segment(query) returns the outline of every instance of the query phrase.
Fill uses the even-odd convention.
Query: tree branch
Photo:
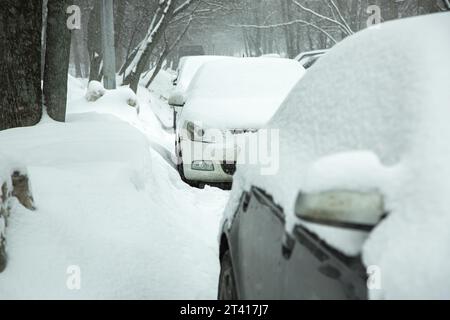
[[[310,22],[301,19],[297,19],[289,22],[276,24],[260,26],[258,25],[229,25],[230,27],[239,28],[244,28],[265,29],[270,29],[275,28],[284,27],[296,24],[300,24],[311,27],[323,33],[332,41],[336,44],[339,42],[332,36],[332,35],[322,28]]]
[[[317,12],[302,5],[302,4],[295,0],[293,0],[293,3],[297,6],[304,11],[309,13],[319,18],[327,21],[337,25],[348,35],[352,35],[353,33],[351,30],[347,29],[347,27],[342,23],[338,21],[323,15]]]

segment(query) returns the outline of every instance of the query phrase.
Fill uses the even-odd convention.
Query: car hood
[[[277,111],[283,101],[283,98],[271,98],[261,97],[262,98],[232,99],[220,99],[215,100],[207,99],[192,99],[186,103],[180,118],[181,122],[189,121],[197,123],[205,128],[224,129],[259,129],[265,126],[271,119]]]

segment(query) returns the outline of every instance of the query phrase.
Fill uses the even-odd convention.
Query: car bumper
[[[232,182],[236,167],[238,148],[235,146],[216,145],[190,141],[182,141],[181,144],[182,159],[185,178],[189,180],[210,183],[228,183]]]

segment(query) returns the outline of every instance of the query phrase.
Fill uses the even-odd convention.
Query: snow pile
[[[107,91],[100,82],[96,81],[92,81],[88,83],[88,88],[86,94],[86,100],[90,102],[94,102],[98,100],[104,96],[107,92]],[[119,95],[121,101],[125,101],[130,107],[138,107],[138,102],[136,94],[128,87],[121,87],[117,90],[120,91],[120,97]]]
[[[188,90],[186,104],[180,119],[197,119],[203,121],[206,126],[218,129],[257,129],[264,125],[268,122],[299,79],[304,75],[305,71],[298,62],[286,59],[260,58],[231,58],[204,64],[195,77]]]
[[[150,110],[144,88],[140,88],[139,102],[143,111],[138,116],[135,109],[125,104],[129,95],[122,89],[108,91],[95,102],[88,102],[79,90],[73,78],[69,83],[71,92],[74,88],[80,95],[70,92],[67,123],[57,123],[47,119],[35,127],[14,129],[0,132],[0,149],[8,151],[8,156],[21,159],[28,168],[37,210],[32,213],[20,206],[9,220],[7,249],[9,258],[8,268],[0,276],[0,300],[12,299],[212,299],[216,297],[219,271],[217,235],[220,219],[228,194],[218,189],[193,190],[181,182],[166,145],[168,137]]]
[[[162,98],[162,100],[168,100],[170,95],[173,90],[173,83],[174,76],[173,71],[169,70],[160,70],[158,74],[152,83],[150,87],[150,91],[155,94],[158,95],[157,98]],[[153,74],[154,70],[152,70],[146,75],[141,79],[141,83],[144,87],[147,84]]]
[[[260,57],[264,58],[282,58],[280,54],[274,53],[272,54],[265,54]]]
[[[91,81],[88,86],[86,97],[87,100],[92,102],[96,101],[100,98],[105,95],[106,91],[102,84],[100,82],[96,81]]]
[[[299,192],[305,188],[317,191],[326,191],[340,186],[357,190],[367,188],[378,189],[385,197],[386,207],[390,214],[371,234],[368,240],[355,247],[349,246],[348,241],[339,242],[336,238],[362,235],[339,235],[340,230],[315,227],[314,231],[331,245],[348,254],[362,253],[365,264],[379,266],[382,278],[382,290],[371,292],[371,298],[450,298],[450,210],[447,199],[450,188],[450,147],[448,143],[450,136],[448,121],[450,117],[450,71],[448,30],[450,29],[450,15],[444,13],[392,22],[363,31],[340,43],[317,63],[314,69],[301,80],[270,123],[269,128],[280,129],[280,170],[275,176],[261,176],[258,168],[240,168],[236,176],[232,198],[227,209],[227,216],[232,217],[242,191],[256,185],[268,191],[287,213],[287,227],[290,231],[297,221],[294,214],[295,202]]]
[[[86,88],[88,81],[87,79],[82,80],[74,77],[69,74],[68,77],[68,88],[70,88],[70,90],[68,90],[68,101],[71,101],[78,98],[86,95]]]
[[[170,70],[161,70],[150,86],[149,90],[138,90],[139,100],[144,101],[150,106],[150,110],[145,111],[152,113],[161,124],[165,130],[170,130],[173,126],[173,109],[168,104],[168,100],[174,89],[172,82],[174,77]],[[152,72],[151,72],[141,80],[141,85],[145,86],[148,82],[151,76]],[[173,146],[173,140],[170,145]],[[140,112],[142,112],[141,108]]]

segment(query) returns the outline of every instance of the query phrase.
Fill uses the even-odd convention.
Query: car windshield
[[[236,99],[261,98],[265,96],[274,96],[286,94],[286,88],[291,88],[293,80],[298,80],[303,70],[301,66],[294,61],[283,59],[259,58],[231,59],[209,63],[202,68],[189,89],[188,93],[191,97],[214,98]]]
[[[204,65],[199,71],[188,90],[187,95],[187,100],[182,116],[191,120],[200,119],[209,125],[218,128],[258,128],[268,122],[293,87],[304,74],[305,70],[297,61],[285,59],[261,58],[254,58],[242,59],[237,58],[211,62]]]

